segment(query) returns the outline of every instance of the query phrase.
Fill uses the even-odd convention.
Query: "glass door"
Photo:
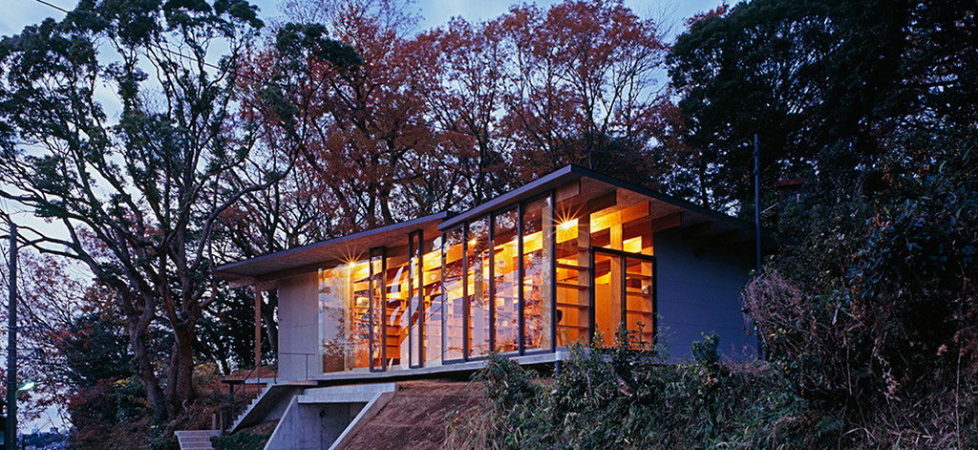
[[[594,247],[592,251],[591,308],[593,315],[591,322],[595,343],[605,346],[614,345],[619,331],[623,329],[627,331],[629,345],[634,348],[648,348],[654,343],[655,321],[655,260],[652,256]]]

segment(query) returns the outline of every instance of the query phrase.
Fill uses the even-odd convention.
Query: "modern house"
[[[446,375],[478,369],[492,352],[524,364],[547,365],[561,360],[574,343],[607,345],[614,342],[617,330],[625,328],[634,340],[665,345],[673,359],[683,358],[691,343],[710,331],[720,335],[722,351],[728,359],[749,356],[756,343],[746,332],[739,299],[753,261],[753,224],[576,166],[567,166],[510,192],[460,213],[440,213],[218,267],[214,275],[237,284],[277,290],[279,297],[278,374],[254,405],[233,427],[272,417],[282,418],[268,448],[320,448],[339,443],[371,405],[396,388],[389,381]],[[316,441],[300,443],[295,430],[315,425],[329,430]],[[302,409],[320,408],[318,416]]]

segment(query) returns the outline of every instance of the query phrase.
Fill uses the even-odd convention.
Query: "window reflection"
[[[442,255],[443,263],[442,267],[443,279],[442,287],[443,293],[444,322],[443,355],[444,360],[455,360],[464,358],[464,299],[465,295],[463,281],[464,267],[463,254],[464,230],[461,226],[444,233],[445,239]]]
[[[438,365],[442,359],[442,334],[443,308],[441,294],[441,238],[439,237],[432,243],[425,244],[422,262],[422,306],[423,316],[421,345],[424,365]]]
[[[494,270],[494,303],[495,351],[500,353],[517,352],[519,348],[519,319],[518,264],[519,260],[517,243],[518,223],[518,211],[514,208],[494,216],[494,254],[493,258]]]
[[[553,236],[553,211],[551,207],[551,200],[549,196],[528,203],[524,208],[522,245],[523,257],[524,347],[529,350],[551,348],[551,278],[552,248],[550,244]]]
[[[476,357],[488,355],[490,348],[490,293],[489,286],[490,276],[489,217],[484,218],[468,223],[466,242],[466,266],[467,270],[466,291],[468,298],[468,348],[470,357]]]
[[[617,331],[624,326],[640,341],[651,342],[655,333],[654,274],[651,203],[646,198],[593,188],[585,199],[583,187],[536,198],[461,224],[426,242],[420,229],[405,234],[401,245],[376,248],[319,270],[319,328],[322,371],[367,370],[429,366],[486,356],[493,351],[505,354],[537,351],[588,342],[593,333],[607,344],[613,343]]]

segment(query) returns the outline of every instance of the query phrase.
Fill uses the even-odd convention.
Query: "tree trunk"
[[[194,367],[193,344],[195,337],[195,329],[196,321],[188,321],[181,324],[174,324],[174,343],[171,351],[170,364],[168,371],[168,382],[166,388],[166,400],[168,412],[173,416],[181,413],[184,409],[195,397],[195,391],[193,385],[193,371]]]
[[[141,319],[129,320],[127,325],[130,343],[134,358],[134,372],[143,384],[155,423],[163,423],[167,418],[167,409],[162,390],[152,362],[147,343],[148,339],[147,332],[148,327]]]

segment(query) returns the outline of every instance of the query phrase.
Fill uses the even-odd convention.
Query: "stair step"
[[[217,430],[181,430],[175,432],[181,450],[214,450],[210,438],[220,436],[221,432]]]

